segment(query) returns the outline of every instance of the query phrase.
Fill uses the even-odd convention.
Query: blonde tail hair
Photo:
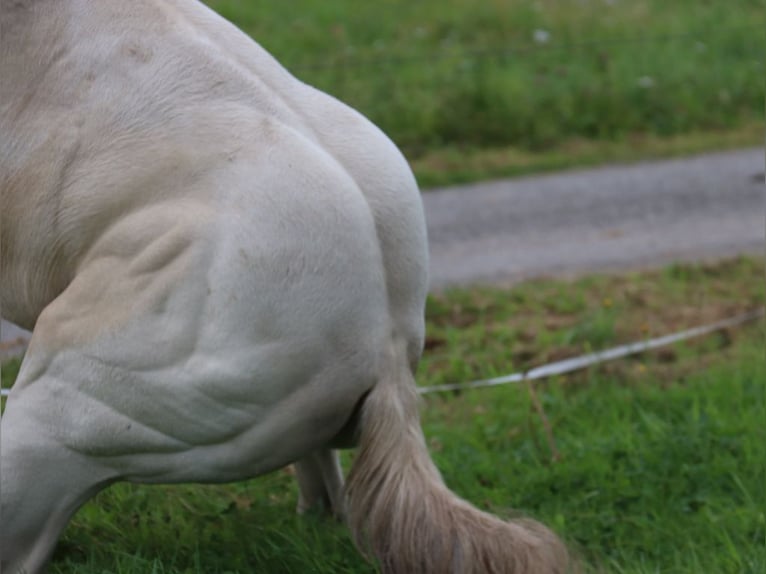
[[[427,450],[419,421],[418,398],[413,377],[406,363],[391,362],[396,372],[385,375],[371,391],[364,402],[359,431],[359,449],[348,478],[346,493],[348,520],[356,543],[362,552],[376,559],[383,574],[562,574],[569,571],[570,561],[566,548],[554,533],[541,524],[531,520],[504,521],[477,509],[451,492],[445,485]]]

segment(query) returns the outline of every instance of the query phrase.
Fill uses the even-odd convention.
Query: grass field
[[[511,386],[425,397],[422,410],[425,431],[434,457],[448,484],[467,499],[502,516],[512,508],[545,521],[559,532],[583,560],[586,573],[761,574],[766,571],[766,401],[765,326],[764,321],[539,384],[536,391],[550,421],[560,459],[556,463],[526,388]],[[541,280],[512,287],[448,291],[431,296],[428,303],[428,340],[418,379],[421,386],[497,375],[586,351],[691,327],[765,305],[763,261],[742,258],[714,264],[677,265],[658,271],[564,281]],[[244,483],[224,486],[113,487],[85,506],[73,520],[57,551],[51,572],[61,574],[360,573],[375,572],[354,550],[344,526],[317,516],[295,517],[297,491],[290,469]],[[3,369],[3,385],[11,384],[18,363]]]
[[[253,36],[300,78],[348,102],[381,126],[404,150],[424,184],[444,181],[455,161],[469,152],[474,159],[487,149],[496,150],[480,163],[485,173],[514,173],[529,164],[519,158],[531,153],[536,158],[534,170],[548,165],[547,154],[554,151],[557,165],[596,161],[592,153],[579,155],[584,142],[607,142],[621,147],[622,155],[657,155],[667,151],[646,149],[646,143],[673,137],[691,151],[730,145],[761,144],[764,132],[764,92],[763,57],[766,52],[762,4],[754,0],[666,1],[660,0],[541,0],[481,1],[394,0],[384,3],[360,3],[349,0],[274,2],[251,0],[209,0],[208,4]]]

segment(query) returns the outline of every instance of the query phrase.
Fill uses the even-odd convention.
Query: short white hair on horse
[[[394,145],[371,122],[338,101],[298,81],[246,35],[195,0],[15,0],[0,9],[0,305],[4,317],[34,332],[4,413],[0,435],[0,567],[4,574],[41,573],[65,525],[82,504],[110,483],[226,482],[254,477],[296,462],[300,512],[320,504],[347,518],[360,549],[390,574],[562,574],[571,566],[564,546],[550,530],[531,520],[503,522],[450,493],[430,459],[420,427],[413,374],[423,349],[428,257],[421,197],[408,165]],[[353,445],[360,447],[345,487],[335,448]]]

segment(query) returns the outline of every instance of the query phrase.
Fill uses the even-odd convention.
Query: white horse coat
[[[3,573],[41,572],[66,522],[82,503],[110,482],[224,482],[252,477],[297,461],[302,509],[324,501],[341,514],[345,503],[357,537],[369,537],[378,562],[388,572],[444,572],[444,553],[453,571],[472,572],[461,531],[430,523],[449,519],[424,515],[435,536],[412,549],[397,539],[397,503],[397,491],[422,500],[425,491],[466,524],[480,514],[445,490],[422,445],[411,374],[422,350],[427,276],[426,234],[419,192],[408,166],[393,144],[359,113],[295,79],[249,37],[193,0],[16,0],[0,7],[0,311],[4,317],[35,331],[2,420],[0,452],[0,561]],[[546,530],[515,526],[511,536],[536,549],[531,563],[560,564],[557,542]],[[344,496],[338,462],[331,448],[358,439],[362,448]]]

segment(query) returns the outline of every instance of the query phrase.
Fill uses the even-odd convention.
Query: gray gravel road
[[[431,281],[433,289],[455,284],[516,281],[530,277],[566,275],[660,265],[675,260],[689,261],[747,253],[766,253],[766,196],[764,184],[764,150],[754,149],[682,159],[594,169],[484,183],[430,191],[424,197],[431,246]],[[3,322],[1,338],[7,344],[0,354],[9,352],[8,341],[25,334]]]
[[[518,280],[538,276],[557,276],[658,265],[677,260],[687,261],[726,256],[745,252],[766,253],[766,196],[764,184],[764,150],[754,149],[682,159],[578,171],[435,190],[425,195],[431,254],[431,281],[434,288],[457,284]]]

